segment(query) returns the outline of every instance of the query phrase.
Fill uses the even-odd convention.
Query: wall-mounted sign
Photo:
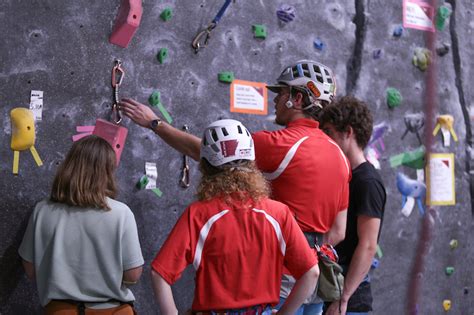
[[[455,184],[454,161],[454,153],[448,153],[443,154],[439,153],[433,153],[435,154],[430,154],[426,172],[427,194],[427,204],[432,205],[455,205]]]
[[[435,30],[433,22],[434,16],[434,10],[432,6],[428,3],[423,1],[417,0],[403,0],[403,26],[406,28],[411,28],[428,31],[434,32]]]
[[[234,80],[231,85],[230,98],[230,111],[233,112],[254,114],[265,115],[267,114],[267,91],[264,83],[254,82],[239,80]]]

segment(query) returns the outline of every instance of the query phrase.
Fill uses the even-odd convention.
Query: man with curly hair
[[[340,257],[339,263],[343,266],[345,278],[344,288],[341,300],[333,302],[329,307],[326,314],[332,315],[337,314],[368,314],[372,309],[372,296],[368,274],[377,246],[382,224],[386,199],[386,193],[381,177],[372,165],[365,159],[364,150],[371,136],[373,125],[373,118],[366,104],[353,97],[347,96],[340,99],[324,109],[320,119],[322,128],[342,149],[350,161],[352,168],[352,177],[349,190],[349,202],[346,239],[335,247]]]
[[[306,243],[305,238],[287,206],[281,203],[268,198],[269,186],[261,173],[255,166],[255,152],[252,137],[246,128],[236,120],[227,119],[214,122],[207,127],[201,142],[200,166],[202,178],[198,188],[198,200],[190,205],[181,216],[167,239],[152,263],[152,280],[154,289],[162,314],[177,314],[170,285],[176,281],[187,266],[192,264],[196,270],[196,284],[192,312],[199,315],[210,314],[232,314],[265,315],[273,313],[271,307],[279,302],[280,277],[284,266],[298,279],[292,293],[277,314],[293,314],[314,290],[319,273],[317,259]]]

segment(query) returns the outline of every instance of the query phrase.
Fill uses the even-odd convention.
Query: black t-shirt
[[[381,232],[386,198],[386,192],[381,177],[371,163],[365,161],[352,171],[352,177],[349,190],[349,204],[347,218],[346,236],[344,240],[335,247],[339,256],[339,263],[344,266],[346,271],[350,263],[358,243],[357,222],[357,216],[362,215],[381,219],[381,223],[379,231],[379,237]],[[371,304],[372,300],[370,289],[370,285],[364,283],[356,290],[350,299],[348,305],[348,311],[361,312],[367,312],[372,310]]]

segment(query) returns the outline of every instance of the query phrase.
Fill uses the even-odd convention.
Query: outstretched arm
[[[191,134],[187,133],[172,126],[167,123],[160,120],[161,121],[157,127],[153,131],[165,141],[169,145],[181,153],[190,157],[197,161],[200,159],[200,149],[201,139]],[[131,99],[126,98],[121,100],[120,107],[124,114],[137,124],[145,128],[152,129],[150,124],[152,120],[159,119],[150,107]]]

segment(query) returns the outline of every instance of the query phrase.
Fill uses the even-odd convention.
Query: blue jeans
[[[295,315],[321,315],[323,310],[323,307],[324,303],[319,303],[315,304],[303,304],[295,313]],[[286,300],[285,298],[280,297],[280,301],[278,305],[274,308],[279,310]]]
[[[370,313],[366,312],[346,312],[346,315],[367,315]]]

